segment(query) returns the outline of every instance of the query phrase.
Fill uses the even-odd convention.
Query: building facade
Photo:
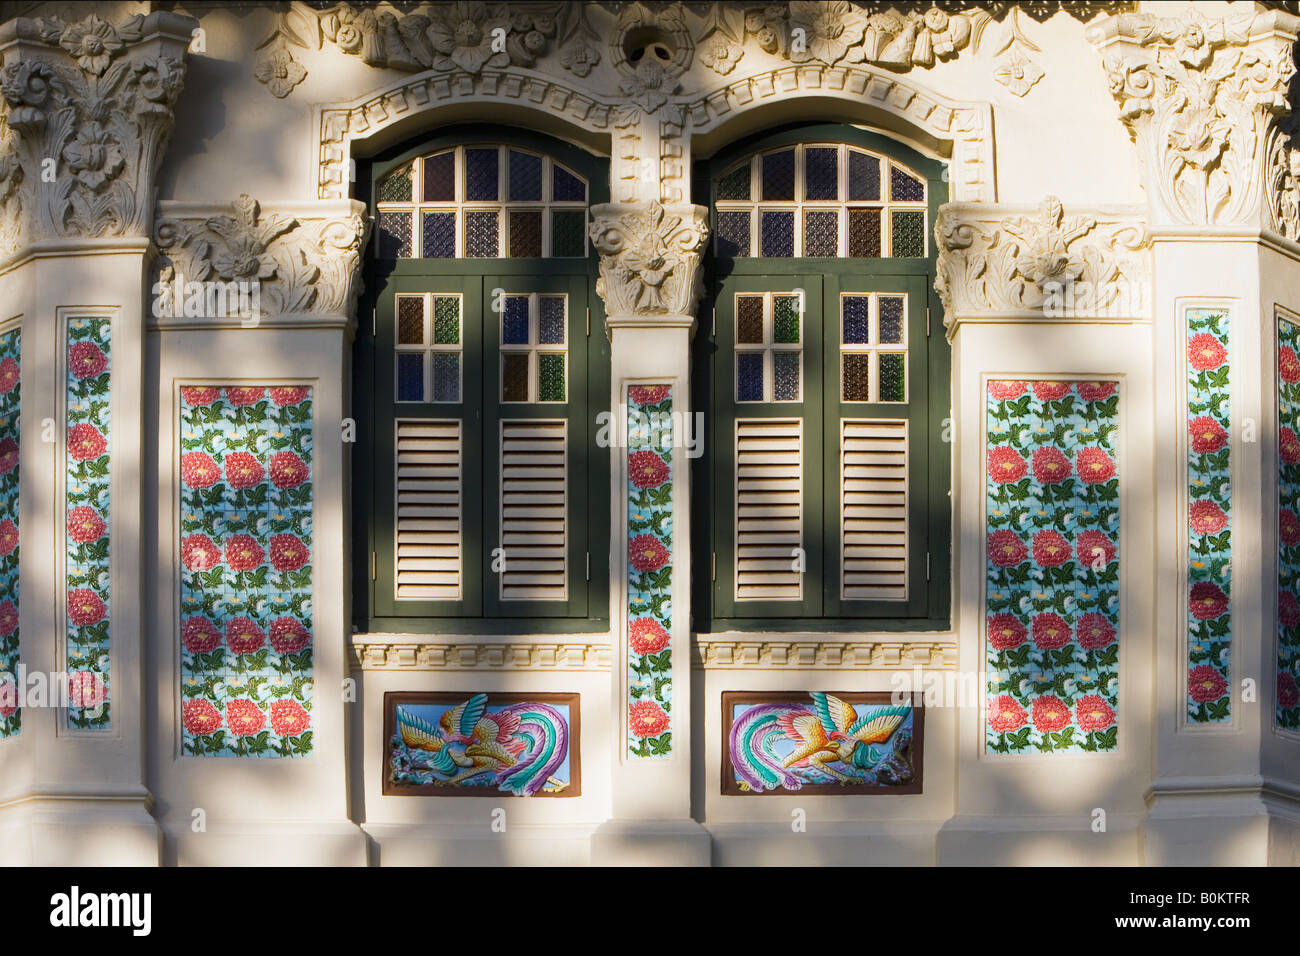
[[[5,3],[0,48],[0,861],[15,864],[1295,864],[1300,861],[1300,156],[1290,98],[1300,17],[1284,3],[642,3]]]

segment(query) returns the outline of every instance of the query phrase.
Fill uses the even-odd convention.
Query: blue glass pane
[[[495,147],[487,149],[466,149],[466,198],[471,201],[495,201],[499,199],[498,180],[498,151]]]
[[[553,201],[560,202],[586,202],[586,186],[582,180],[555,164],[553,168]]]
[[[397,353],[397,401],[423,401],[423,353]]]
[[[737,356],[737,370],[738,374],[737,395],[738,401],[763,401],[763,352],[739,352]]]
[[[563,344],[565,340],[565,299],[561,296],[541,296],[539,300],[538,342],[542,344]]]
[[[834,148],[807,148],[805,152],[805,197],[809,200],[838,200],[838,151]]]
[[[510,201],[540,201],[542,197],[542,162],[540,156],[510,150],[508,156],[508,195]]]
[[[763,212],[761,224],[761,254],[765,257],[792,257],[794,253],[794,212]]]
[[[891,200],[896,201],[923,201],[925,197],[925,188],[923,183],[894,166],[891,166]]]
[[[750,253],[750,212],[717,212],[716,252],[719,257],[748,257]]]
[[[789,149],[766,154],[762,158],[762,200],[793,200],[795,175],[794,150]]]
[[[869,342],[869,296],[845,296],[842,300],[843,332],[843,344],[865,344]]]
[[[880,197],[880,164],[878,158],[850,150],[849,155],[849,177],[848,182],[849,200],[854,201],[878,201]]]
[[[529,344],[529,303],[527,297],[521,296],[507,296],[505,300],[505,307],[502,314],[503,344]]]
[[[433,384],[434,402],[460,402],[460,354],[438,352],[433,354]]]
[[[424,213],[422,228],[422,255],[426,258],[455,258],[455,214],[450,212]]]
[[[410,212],[380,212],[378,216],[378,243],[377,256],[381,259],[407,258],[411,256],[412,218]]]

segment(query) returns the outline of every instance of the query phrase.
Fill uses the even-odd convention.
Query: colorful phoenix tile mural
[[[1186,310],[1188,466],[1187,718],[1190,723],[1224,722],[1230,720],[1231,590],[1231,408],[1229,343],[1230,315],[1226,309],[1197,308]]]
[[[68,724],[77,729],[104,730],[111,725],[110,543],[111,375],[111,320],[106,317],[69,317],[66,322],[65,520],[66,530],[66,663],[68,674]]]
[[[722,698],[724,735],[722,793],[740,795],[794,792],[845,794],[862,793],[921,793],[922,785],[923,708],[915,706],[912,701],[896,702],[888,692],[855,693],[797,692],[772,693],[723,692]]]
[[[14,328],[0,334],[0,739],[18,735],[21,729],[21,710],[19,706],[17,671],[19,655],[19,435],[21,404],[20,369],[21,330]]]
[[[180,598],[182,753],[194,756],[299,757],[312,751],[313,595],[312,389],[307,386],[210,386],[187,386],[180,389]]]
[[[671,595],[673,532],[672,497],[672,387],[667,385],[629,386],[627,403],[628,497],[628,689],[627,738],[630,755],[638,758],[667,757],[672,753],[672,704]]]
[[[581,794],[578,748],[571,743],[579,739],[580,723],[579,694],[385,693],[385,748],[383,790],[385,795],[468,796],[494,795],[572,797]]]
[[[987,533],[985,650],[987,675],[986,750],[991,753],[1074,751],[1113,751],[1117,748],[1119,593],[1118,383],[1111,381],[997,381],[987,385],[986,529]]]
[[[1278,349],[1277,372],[1277,407],[1279,424],[1277,489],[1278,499],[1278,577],[1277,674],[1275,721],[1278,727],[1292,731],[1300,730],[1300,645],[1300,517],[1300,419],[1300,325],[1279,317],[1277,321]]]

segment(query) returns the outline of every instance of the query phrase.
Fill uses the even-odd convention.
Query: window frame
[[[609,509],[610,450],[595,447],[594,415],[610,391],[610,349],[603,330],[604,306],[595,291],[599,257],[588,240],[584,257],[380,259],[376,229],[365,251],[365,290],[358,307],[359,320],[353,354],[353,407],[359,429],[352,459],[352,619],[354,628],[368,633],[593,633],[608,630],[609,522],[599,519]],[[501,607],[488,541],[499,522],[499,460],[490,457],[500,441],[500,420],[530,417],[568,420],[568,486],[566,500],[569,593],[564,601],[512,601]],[[392,506],[383,502],[394,495],[394,449],[396,420],[410,418],[459,418],[462,422],[462,601],[396,601],[394,587],[395,524]],[[566,402],[501,403],[499,325],[488,320],[491,288],[544,293],[561,290],[568,294]],[[461,403],[396,402],[395,315],[397,294],[462,294]],[[587,180],[587,224],[591,206],[608,200],[608,159],[550,137],[509,128],[463,125],[393,147],[358,164],[356,195],[376,217],[378,183],[411,161],[455,146],[501,145],[505,165],[511,147],[549,157]]]
[[[692,463],[695,566],[714,569],[714,574],[698,576],[692,587],[692,627],[698,631],[891,631],[942,630],[951,627],[951,443],[942,439],[951,406],[951,350],[944,331],[942,305],[934,288],[938,254],[932,231],[948,192],[944,164],[878,133],[848,125],[815,123],[764,131],[730,145],[695,164],[694,201],[709,208],[710,226],[716,225],[715,180],[749,156],[792,145],[837,143],[869,150],[910,169],[926,183],[926,257],[903,258],[797,257],[719,257],[712,241],[705,254],[706,298],[701,307],[701,332],[693,343],[693,402],[710,410],[708,453]],[[719,301],[722,294],[751,291],[751,283],[771,282],[793,286],[817,277],[823,304],[822,353],[804,355],[804,451],[809,455],[811,430],[818,430],[819,464],[804,476],[819,491],[804,490],[805,505],[828,510],[822,524],[811,526],[818,539],[839,520],[839,422],[841,406],[848,418],[909,417],[908,521],[909,533],[908,598],[906,602],[841,600],[838,535],[814,549],[805,528],[808,577],[799,609],[791,609],[792,602],[747,602],[739,608],[725,597],[733,582],[735,527],[728,487],[733,477],[734,419],[761,407],[794,418],[798,403],[735,403],[733,348],[722,322],[734,310]],[[888,293],[910,289],[908,308],[920,306],[925,315],[910,314],[906,336],[908,403],[841,403],[838,313],[826,305],[874,281],[869,290]],[[915,402],[921,415],[896,415]],[[818,603],[806,598],[812,586],[821,587]],[[925,425],[918,442],[917,423]],[[825,360],[834,354],[834,369]]]

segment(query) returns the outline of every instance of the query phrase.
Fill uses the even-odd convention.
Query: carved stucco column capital
[[[693,316],[702,286],[700,269],[701,254],[708,237],[707,208],[690,204],[650,202],[593,205],[590,237],[601,258],[597,291],[604,301],[609,321]]]
[[[191,17],[160,11],[112,24],[94,14],[74,22],[51,18],[19,18],[0,25],[0,217],[0,257],[6,257],[35,242],[52,239],[149,236],[155,178],[174,122],[174,108],[185,78],[185,52],[197,22]]]
[[[1162,17],[1144,13],[1126,13],[1106,18],[1089,27],[1087,36],[1101,54],[1108,83],[1123,122],[1139,150],[1154,226],[1201,226],[1276,228],[1279,192],[1288,167],[1288,86],[1296,71],[1293,54],[1300,18],[1281,10],[1258,11],[1226,19],[1209,19],[1192,7],[1175,16]]]

